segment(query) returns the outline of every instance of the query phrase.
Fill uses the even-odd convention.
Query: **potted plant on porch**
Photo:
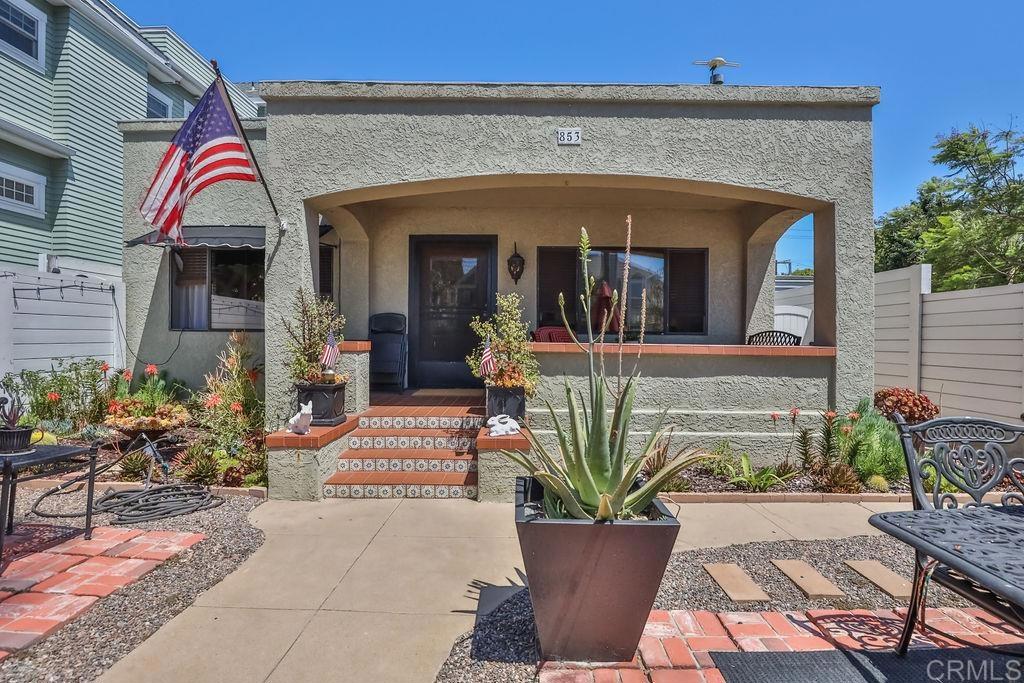
[[[530,347],[527,326],[522,317],[522,297],[518,293],[496,294],[496,314],[484,321],[477,315],[470,323],[470,328],[480,337],[480,342],[466,360],[473,375],[485,381],[487,418],[497,415],[508,415],[521,422],[525,418],[526,398],[532,396],[539,377],[538,363]]]
[[[34,429],[32,424],[25,425],[27,411],[18,391],[11,382],[5,381],[2,386],[6,396],[0,398],[0,453],[17,453],[29,450]]]
[[[297,392],[297,400],[300,405],[312,403],[312,425],[333,426],[345,422],[345,389],[349,376],[334,372],[338,354],[338,346],[343,339],[341,332],[345,324],[345,318],[337,313],[334,302],[326,297],[318,297],[305,288],[300,288],[296,295],[293,321],[284,321],[288,337],[287,344],[288,356],[285,364]]]
[[[707,457],[693,449],[683,450],[646,481],[639,479],[643,466],[665,433],[661,428],[663,412],[637,456],[631,455],[628,444],[630,420],[639,376],[635,367],[628,377],[609,381],[604,372],[603,341],[610,316],[603,316],[596,339],[588,323],[587,339],[581,343],[567,323],[566,328],[590,364],[585,387],[580,387],[582,408],[567,378],[565,388],[568,416],[565,427],[548,402],[557,438],[557,455],[553,455],[537,437],[529,433],[531,452],[503,452],[531,475],[517,479],[516,525],[526,571],[542,657],[552,660],[625,661],[633,657],[668,562],[680,524],[656,496],[681,470]],[[589,321],[595,281],[588,273],[589,239],[584,229],[579,242],[584,284],[583,319]],[[611,310],[620,305],[620,319],[627,319],[617,292],[613,293]],[[628,284],[629,240],[628,232],[623,282]],[[558,295],[564,321],[564,296]],[[624,350],[619,344],[619,368]]]

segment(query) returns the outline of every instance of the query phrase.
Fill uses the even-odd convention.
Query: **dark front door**
[[[475,236],[413,237],[411,245],[410,302],[410,322],[412,354],[411,375],[412,385],[422,387],[479,387],[482,383],[470,374],[464,359],[479,341],[468,325],[473,316],[487,316],[492,312],[496,288],[496,238]]]

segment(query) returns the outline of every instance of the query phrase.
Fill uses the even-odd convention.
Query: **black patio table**
[[[869,520],[871,525],[911,546],[921,555],[928,557],[992,594],[997,603],[985,607],[1005,607],[1015,611],[1024,605],[1024,505],[977,505],[954,508],[890,512],[875,514]],[[915,596],[923,590],[923,586],[914,585]],[[914,628],[911,622],[906,628]],[[909,633],[904,634],[909,642]]]
[[[0,454],[0,466],[2,466],[2,487],[0,487],[0,567],[3,566],[3,549],[5,536],[13,532],[15,500],[18,481],[25,481],[63,474],[88,466],[87,497],[85,516],[85,539],[90,539],[92,530],[92,512],[94,493],[96,462],[98,448],[94,443],[93,447],[74,445],[46,445],[34,446],[30,451],[19,454]],[[19,474],[30,468],[39,468],[28,474]]]

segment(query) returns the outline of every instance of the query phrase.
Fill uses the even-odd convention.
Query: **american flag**
[[[327,368],[333,368],[338,358],[339,352],[336,340],[332,329],[329,333],[320,358],[320,364]]]
[[[140,208],[143,218],[158,229],[162,238],[182,242],[181,225],[185,209],[190,198],[214,183],[227,180],[257,181],[258,177],[222,81],[218,76],[205,93],[173,139],[160,164]]]
[[[494,373],[496,369],[496,363],[491,348],[489,339],[485,344],[481,358],[479,369],[481,376],[486,377]]]

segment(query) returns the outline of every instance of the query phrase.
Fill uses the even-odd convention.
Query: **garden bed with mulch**
[[[101,599],[85,613],[32,647],[8,657],[0,665],[0,680],[13,682],[48,681],[69,683],[94,679],[135,648],[168,621],[193,603],[199,595],[231,573],[263,543],[264,533],[249,523],[248,514],[262,501],[252,496],[227,497],[221,506],[201,512],[133,526],[142,529],[182,531],[203,534],[206,538],[178,557],[161,565],[137,581]],[[83,491],[53,497],[44,505],[47,512],[84,510],[85,498]],[[25,515],[39,492],[26,490],[18,496],[16,515],[18,521],[38,523],[41,518]],[[110,515],[96,515],[95,525],[105,525]],[[171,658],[181,653],[167,653]],[[81,525],[81,520],[69,523]]]
[[[662,610],[753,611],[773,611],[823,609],[882,609],[903,606],[901,602],[893,599],[844,564],[847,559],[876,560],[906,577],[912,573],[913,552],[904,544],[885,536],[861,536],[834,540],[760,542],[673,553],[653,608]],[[436,679],[437,683],[529,683],[537,680],[538,652],[528,588],[511,597],[478,621],[475,629],[459,637]],[[702,567],[709,563],[737,563],[771,596],[771,601],[738,605],[727,597]],[[847,595],[843,599],[809,600],[771,563],[771,559],[796,559],[806,561],[834,583]],[[965,602],[950,592],[933,585],[929,592],[929,606],[966,606]]]

